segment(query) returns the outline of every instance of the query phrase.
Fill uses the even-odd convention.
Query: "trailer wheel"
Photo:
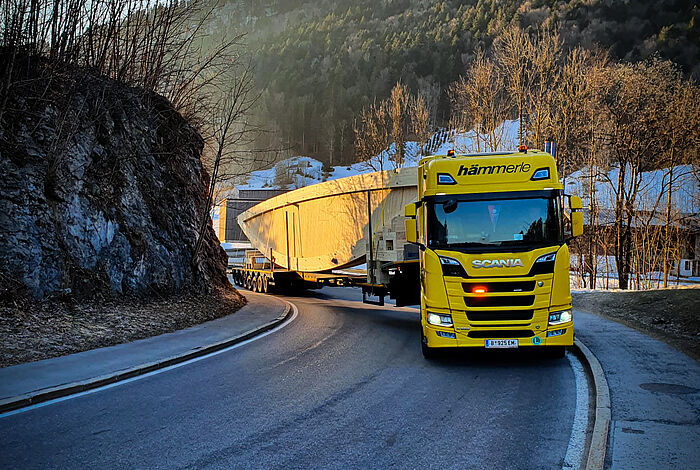
[[[260,293],[262,292],[262,280],[260,276],[258,276],[255,280],[255,292]]]
[[[247,274],[245,282],[245,286],[248,290],[252,290],[252,276]]]
[[[269,280],[267,276],[264,276],[262,280],[262,292],[267,293],[268,293],[269,287]]]

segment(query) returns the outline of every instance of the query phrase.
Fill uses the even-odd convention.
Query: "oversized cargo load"
[[[362,174],[325,182],[291,191],[264,201],[239,215],[238,220],[240,226],[252,245],[279,267],[300,272],[321,272],[350,267],[365,263],[367,252],[372,251],[372,261],[402,261],[405,242],[405,231],[403,225],[403,209],[406,204],[415,200],[417,175],[415,167],[401,169]]]

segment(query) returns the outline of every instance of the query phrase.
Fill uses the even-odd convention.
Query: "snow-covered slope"
[[[321,182],[374,171],[395,169],[396,165],[393,161],[393,145],[389,151],[373,157],[368,162],[360,162],[345,166],[333,166],[330,171],[324,173],[322,163],[310,157],[297,156],[279,162],[269,169],[252,172],[245,184],[237,185],[237,189],[294,189]],[[452,148],[459,153],[477,151],[475,143],[475,136],[473,132],[457,133],[445,131],[442,139],[435,141],[434,149],[429,154],[444,155]],[[498,133],[502,135],[502,150],[514,150],[517,144],[518,121],[505,121],[499,129]],[[402,166],[407,167],[416,166],[420,158],[419,145],[415,142],[407,142],[405,160]]]
[[[396,165],[392,160],[393,147],[388,151],[374,157],[367,162],[360,162],[345,166],[335,166],[324,173],[322,163],[310,157],[297,156],[279,162],[269,169],[252,172],[245,183],[236,187],[240,189],[294,189],[330,180],[381,170],[395,169]],[[700,188],[690,165],[674,167],[672,202],[675,210],[687,214],[700,213]],[[665,196],[659,197],[668,187],[668,169],[661,169],[642,174],[637,204],[637,210],[651,211],[657,203],[659,211],[665,208]],[[452,148],[458,153],[467,153],[477,151],[474,131],[456,133],[452,131],[444,131],[433,138],[431,151],[423,153],[443,155]],[[595,168],[596,179],[595,188],[598,207],[605,209],[613,209],[615,199],[614,192],[617,182],[618,169],[614,168],[606,172]],[[567,177],[565,183],[566,193],[580,195],[584,202],[584,207],[588,205],[589,177],[589,168],[582,168]],[[502,150],[514,150],[517,145],[518,120],[503,122],[497,133],[501,136]],[[417,142],[407,142],[404,167],[416,166],[421,156]]]

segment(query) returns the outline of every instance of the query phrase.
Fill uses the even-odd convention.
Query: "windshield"
[[[428,245],[434,248],[485,247],[546,245],[559,243],[562,237],[561,232],[560,203],[558,198],[545,197],[539,198],[459,201],[455,198],[438,201],[431,201],[426,203]]]

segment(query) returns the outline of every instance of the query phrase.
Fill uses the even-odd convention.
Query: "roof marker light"
[[[522,152],[526,152],[528,148],[527,147],[526,145],[519,145],[518,147],[518,151]]]
[[[453,177],[449,174],[445,173],[438,173],[437,176],[437,183],[440,184],[445,184],[452,185],[456,184],[456,182]]]
[[[447,156],[450,157],[454,157],[455,155],[455,151],[452,149],[451,149],[447,151]]]
[[[540,168],[536,170],[535,170],[531,178],[532,181],[542,180],[549,179],[549,168]]]

